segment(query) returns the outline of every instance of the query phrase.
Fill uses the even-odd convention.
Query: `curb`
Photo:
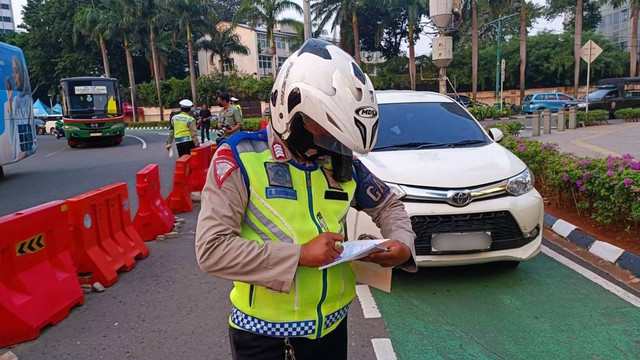
[[[557,218],[552,215],[544,212],[544,226],[552,230],[552,231],[576,245],[587,250],[593,254],[624,269],[629,271],[637,277],[640,277],[640,255],[622,249],[616,246],[606,242],[598,240],[591,235],[583,231],[576,226],[564,220]]]
[[[170,128],[166,127],[127,127],[128,130],[167,130]]]

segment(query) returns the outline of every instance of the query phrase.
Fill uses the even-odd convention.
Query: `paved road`
[[[373,291],[382,318],[365,318],[359,301],[354,301],[349,316],[349,359],[376,359],[371,339],[390,338],[398,359],[560,359],[640,359],[640,308],[627,302],[545,255],[541,254],[513,271],[490,265],[436,269],[422,269],[417,275],[395,272],[392,295]],[[228,359],[227,321],[230,305],[228,294],[231,283],[207,276],[200,271],[195,261],[193,240],[197,210],[184,216],[187,221],[180,238],[148,243],[151,255],[128,273],[121,273],[118,282],[103,293],[88,294],[84,305],[73,310],[70,316],[54,327],[46,328],[38,339],[9,349],[22,359]],[[49,137],[40,138],[38,155],[6,168],[7,179],[0,183],[0,214],[5,214],[54,199],[63,199],[117,181],[128,181],[133,213],[137,207],[134,184],[135,172],[151,162],[160,164],[163,193],[169,192],[173,164],[163,148],[165,137],[154,132],[129,132],[147,142],[146,150],[139,139],[127,137],[120,147],[93,147],[82,149],[68,149],[63,142]]]

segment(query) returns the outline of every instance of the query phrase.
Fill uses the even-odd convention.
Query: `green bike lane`
[[[372,288],[373,294],[386,326],[398,359],[640,359],[640,309],[544,254],[540,253],[530,261],[522,263],[517,269],[508,269],[495,264],[476,266],[445,268],[425,268],[414,274],[395,271],[391,295]]]

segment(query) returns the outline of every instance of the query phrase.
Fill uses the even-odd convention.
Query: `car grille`
[[[86,130],[103,130],[108,128],[107,123],[103,122],[99,122],[91,123],[93,122],[88,122],[82,124]],[[92,126],[92,124],[97,124],[97,126]]]
[[[524,246],[535,238],[525,238],[517,223],[511,214],[507,211],[491,212],[471,214],[451,215],[415,216],[411,217],[412,228],[416,235],[415,247],[417,255],[431,255],[431,239],[433,234],[444,233],[491,232],[492,244],[490,250],[501,250],[517,248]]]

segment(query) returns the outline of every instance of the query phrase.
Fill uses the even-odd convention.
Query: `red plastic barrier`
[[[217,150],[217,144],[212,144],[211,147],[209,162],[210,165],[215,153]]]
[[[139,207],[133,221],[133,225],[144,241],[149,241],[154,239],[159,235],[167,233],[171,231],[176,218],[162,196],[160,189],[159,172],[157,164],[150,164],[136,174],[136,191],[138,195],[138,201]]]
[[[150,252],[141,237],[132,225],[129,207],[129,201],[126,183],[121,182],[94,190],[67,200],[69,211],[69,223],[72,227],[73,233],[73,240],[71,244],[71,251],[78,273],[88,273],[88,277],[80,280],[89,283],[98,281],[105,286],[110,286],[117,281],[117,271],[130,271],[135,265],[135,259],[145,259]]]
[[[204,145],[193,149],[192,148],[190,153],[191,157],[190,161],[191,173],[189,178],[189,182],[192,191],[202,191],[206,180],[208,168],[211,160],[211,146],[207,145]]]
[[[15,213],[0,218],[0,348],[37,338],[43,326],[56,324],[67,316],[71,308],[84,302],[84,297],[77,276],[69,249],[71,234],[69,229],[67,207],[64,201],[54,201]]]
[[[268,120],[264,120],[260,122],[260,129],[262,130],[266,128],[268,126],[269,122]]]
[[[182,155],[176,162],[174,177],[173,188],[167,199],[169,206],[173,213],[188,212],[193,211],[194,206],[190,195],[191,193],[191,189],[189,181],[191,171],[190,168],[190,155]]]

